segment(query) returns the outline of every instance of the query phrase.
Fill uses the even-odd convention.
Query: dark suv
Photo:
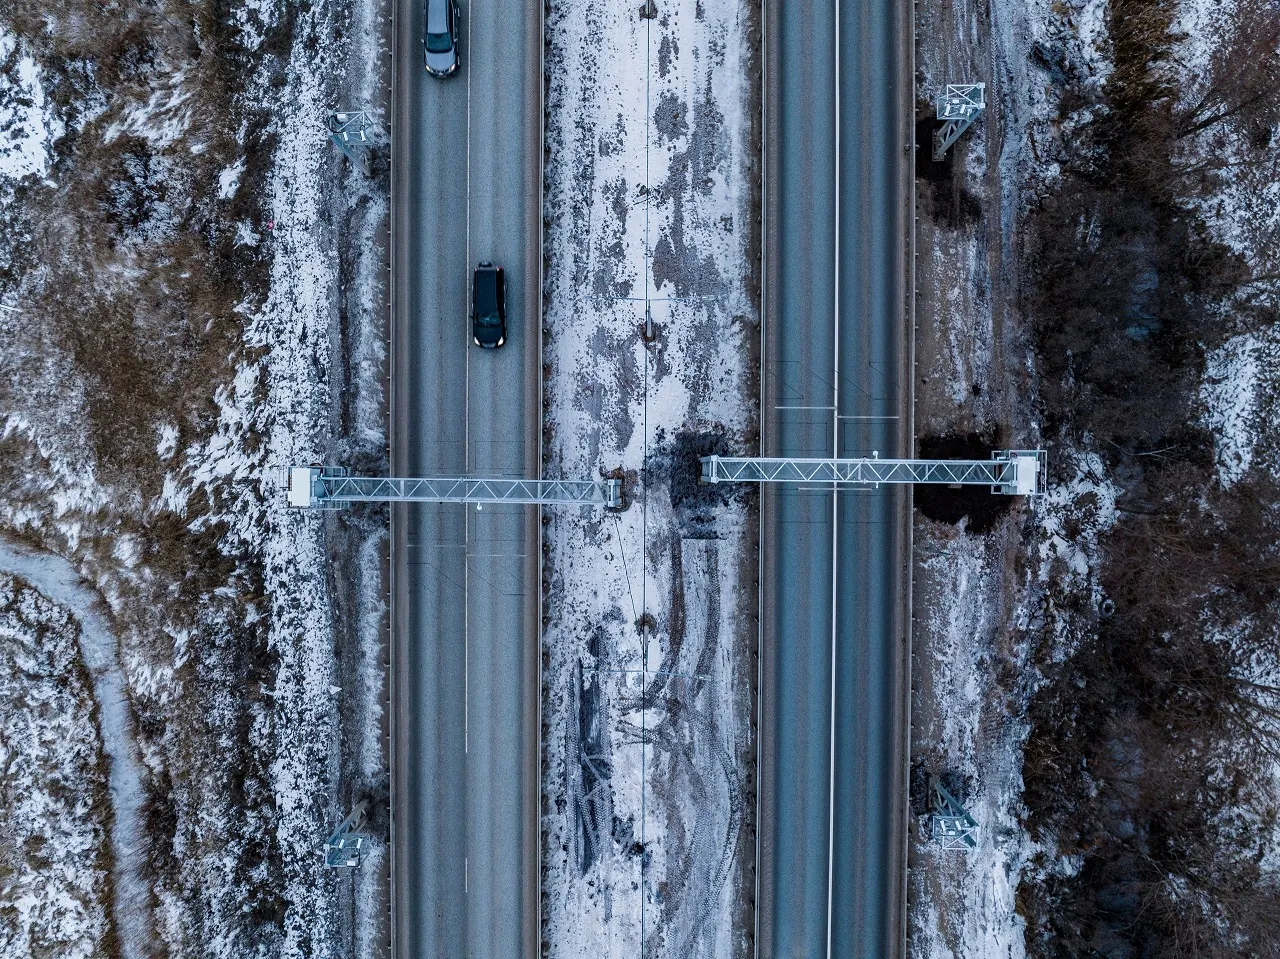
[[[428,73],[438,77],[448,77],[456,72],[460,64],[459,45],[459,13],[457,0],[426,0],[424,40],[425,52],[425,68]]]
[[[498,348],[506,342],[505,292],[505,275],[503,269],[486,261],[478,264],[473,276],[472,319],[474,343],[483,348]]]

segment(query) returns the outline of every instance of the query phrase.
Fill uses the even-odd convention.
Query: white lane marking
[[[834,854],[834,811],[836,738],[837,614],[839,491],[832,495],[832,617],[830,715],[828,861],[827,928],[826,956],[831,958]],[[835,19],[834,97],[835,143],[834,247],[834,356],[833,403],[836,411],[833,420],[833,456],[839,456],[840,315],[840,117],[840,0],[833,0]]]
[[[465,228],[466,269],[470,271],[471,255],[470,239],[471,151],[471,73],[472,51],[470,46],[471,24],[471,12],[468,7],[465,24],[466,82],[466,154],[465,195],[466,199]],[[464,509],[464,545],[466,549],[463,572],[464,586],[464,755],[469,754],[469,593],[470,571],[469,555],[471,522],[470,511]],[[470,286],[463,274],[465,307],[463,320],[464,374],[464,470],[469,469],[470,457],[469,403],[470,399],[470,332],[468,328],[470,307]]]
[[[464,857],[464,894],[469,894],[469,857]]]

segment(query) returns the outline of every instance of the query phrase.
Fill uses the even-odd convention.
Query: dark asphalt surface
[[[759,955],[766,957],[892,957],[899,951],[904,771],[900,749],[905,693],[906,490],[768,489],[764,497],[759,922]],[[910,447],[901,377],[906,360],[903,309],[907,122],[904,32],[908,10],[885,0],[834,4],[812,0],[772,0],[766,4],[766,299],[764,403],[764,455],[813,456],[903,455]]]
[[[541,10],[518,0],[492,0],[462,5],[462,67],[455,76],[441,81],[423,71],[423,0],[401,0],[397,6],[393,140],[393,302],[392,473],[398,475],[538,476]],[[538,949],[538,510],[527,506],[413,505],[392,512],[393,760],[393,942],[397,957],[533,957]],[[507,273],[508,340],[502,349],[484,352],[470,343],[469,308],[471,268],[482,259],[502,265]]]

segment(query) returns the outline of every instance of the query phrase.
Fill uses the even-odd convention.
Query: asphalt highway
[[[758,946],[761,957],[893,957],[900,947],[903,830],[906,560],[908,496],[903,488],[878,490],[766,489],[762,509],[761,749]],[[764,454],[774,456],[902,456],[911,446],[902,372],[906,363],[904,301],[908,119],[905,5],[888,0],[767,0],[765,7],[765,299]]]
[[[539,6],[514,0],[484,0],[462,6],[461,69],[447,80],[430,77],[423,69],[423,0],[397,0],[392,135],[392,472],[396,475],[537,476],[539,465],[541,18]],[[538,947],[538,510],[519,506],[416,505],[392,510],[392,871],[394,956],[534,957]],[[472,346],[469,319],[471,269],[483,259],[505,267],[509,337],[500,350]]]

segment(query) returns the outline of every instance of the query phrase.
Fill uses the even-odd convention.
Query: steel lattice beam
[[[290,470],[289,504],[298,507],[341,508],[353,502],[505,503],[518,504],[601,506],[617,507],[621,505],[621,480],[583,481],[559,480],[535,480],[469,477],[434,478],[386,478],[349,476],[342,470],[299,467]]]
[[[878,485],[882,483],[903,484],[983,485],[997,492],[1012,495],[1039,495],[1044,489],[1044,456],[1042,451],[1011,451],[994,453],[992,460],[920,460],[865,458],[842,459],[798,458],[739,458],[712,456],[702,458],[702,480],[707,483],[744,482]]]

